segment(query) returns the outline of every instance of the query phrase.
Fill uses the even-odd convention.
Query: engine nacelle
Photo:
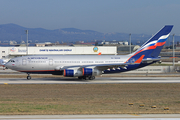
[[[83,76],[82,71],[78,69],[65,69],[63,75],[66,77],[76,77]]]
[[[95,76],[103,74],[101,73],[103,72],[93,68],[71,68],[69,69],[64,69],[63,75],[66,77],[74,77],[89,76]]]
[[[103,72],[93,68],[84,68],[82,69],[83,73],[83,76],[95,76],[103,74],[101,73]]]

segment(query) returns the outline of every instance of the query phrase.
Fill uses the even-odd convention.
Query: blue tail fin
[[[171,31],[173,27],[173,25],[167,25],[165,26],[158,32],[153,36],[146,42],[136,51],[133,54],[132,52],[132,56],[128,59],[127,63],[131,58],[134,59],[141,57],[139,56],[145,55],[144,58],[157,58],[159,55],[163,47],[166,42],[167,39],[170,34]]]

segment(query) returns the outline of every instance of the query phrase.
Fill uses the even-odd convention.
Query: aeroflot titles
[[[28,57],[28,59],[48,59],[48,57]]]
[[[28,57],[28,59],[48,59],[48,57]],[[111,59],[120,59],[120,57],[111,57]]]

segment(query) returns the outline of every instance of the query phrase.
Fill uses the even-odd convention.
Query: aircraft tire
[[[84,79],[87,80],[90,78],[87,76],[85,76]]]
[[[89,80],[93,80],[93,76],[89,76]]]
[[[78,77],[78,79],[83,79],[82,75],[81,77]]]
[[[31,76],[27,76],[27,80],[30,80],[31,78]]]
[[[95,78],[95,76],[89,76],[89,80],[94,80]]]

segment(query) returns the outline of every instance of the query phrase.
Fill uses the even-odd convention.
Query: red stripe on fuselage
[[[18,71],[21,72],[47,72],[56,71],[54,70],[35,70],[31,71]]]

